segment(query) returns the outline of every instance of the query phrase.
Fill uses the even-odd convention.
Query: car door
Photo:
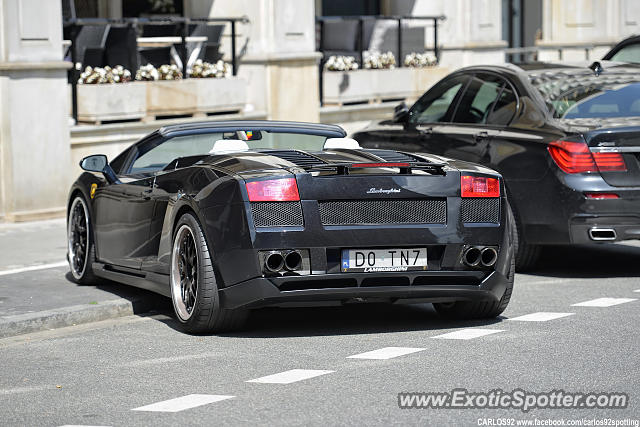
[[[444,154],[446,147],[451,145],[449,128],[451,120],[455,112],[458,102],[468,83],[469,76],[464,74],[456,74],[441,81],[423,95],[412,107],[402,133],[402,138],[395,142],[403,145],[391,147],[399,150],[425,152],[436,154]],[[429,144],[437,140],[438,144]]]
[[[467,75],[456,74],[445,78],[437,83],[420,98],[414,104],[409,111],[407,117],[399,122],[385,121],[376,126],[354,134],[354,138],[365,148],[389,149],[412,152],[421,152],[425,151],[423,135],[428,134],[435,134],[442,139],[447,139],[447,134],[439,125],[449,122],[455,110],[458,95],[462,93],[468,79]]]
[[[513,86],[497,74],[477,72],[469,74],[464,91],[457,96],[457,102],[449,123],[423,123],[422,146],[424,151],[462,160],[486,164],[491,163],[490,147],[492,142],[500,133],[504,126],[510,122],[516,112],[517,100]]]
[[[145,244],[149,236],[149,230],[155,202],[148,196],[153,180],[152,176],[119,175],[120,182],[108,185],[97,191],[95,197],[95,229],[97,258],[102,262],[109,264],[136,269],[140,269],[142,260],[145,255]]]

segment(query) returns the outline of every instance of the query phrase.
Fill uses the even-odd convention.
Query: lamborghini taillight
[[[461,197],[500,197],[500,185],[499,180],[495,178],[476,176],[467,176],[463,175],[461,178]]]
[[[246,187],[249,199],[252,202],[275,201],[299,201],[300,199],[295,178],[284,178],[271,180],[255,181],[246,183]]]

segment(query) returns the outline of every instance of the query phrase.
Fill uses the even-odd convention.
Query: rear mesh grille
[[[463,198],[461,208],[461,219],[463,223],[499,223],[500,215],[500,198]]]
[[[445,199],[430,199],[426,200],[360,200],[338,201],[319,201],[319,208],[322,225],[358,225],[381,224],[408,224],[412,223],[425,224],[442,224],[446,223],[447,204]]]
[[[291,202],[252,202],[251,207],[254,223],[256,227],[270,227],[293,226],[301,226],[304,224],[301,204],[298,200]]]

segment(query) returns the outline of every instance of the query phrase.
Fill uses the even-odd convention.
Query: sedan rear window
[[[636,63],[640,63],[640,43],[632,44],[622,48],[612,56],[609,60],[614,61]]]
[[[573,119],[578,118],[602,118],[635,117],[640,116],[640,75],[633,73],[604,73],[598,76],[592,73],[587,74],[554,73],[546,72],[540,75],[530,75],[530,80],[542,94],[555,118]]]

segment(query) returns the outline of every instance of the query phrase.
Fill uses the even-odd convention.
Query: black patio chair
[[[81,64],[83,68],[87,66],[96,67],[101,67],[105,65],[105,49],[110,27],[109,25],[87,25],[80,28],[75,41],[74,46],[76,57],[76,61]]]
[[[325,20],[323,24],[323,31],[319,49],[323,54],[323,61],[326,61],[330,56],[335,55],[354,56],[359,62],[360,58],[360,52],[358,49],[358,41],[360,28],[358,19],[347,19],[343,20]],[[362,50],[368,50],[375,25],[375,19],[364,19],[362,25]]]
[[[139,60],[142,65],[151,64],[155,67],[158,67],[165,64],[170,64],[172,56],[171,53],[172,46],[167,46],[163,47],[140,47],[138,50],[139,56]],[[180,24],[151,24],[142,26],[142,37],[171,37],[180,36]]]
[[[120,65],[134,73],[138,68],[137,45],[136,37],[137,37],[136,29],[132,26],[111,26],[107,37],[105,49],[105,65],[113,66]]]
[[[207,37],[207,41],[203,43],[193,42],[187,42],[187,57],[192,63],[196,59],[201,59],[206,62],[215,63],[224,56],[220,53],[221,38],[226,25],[189,24],[189,36],[202,36]],[[192,55],[198,47],[200,47],[200,51],[196,57],[192,59]]]

